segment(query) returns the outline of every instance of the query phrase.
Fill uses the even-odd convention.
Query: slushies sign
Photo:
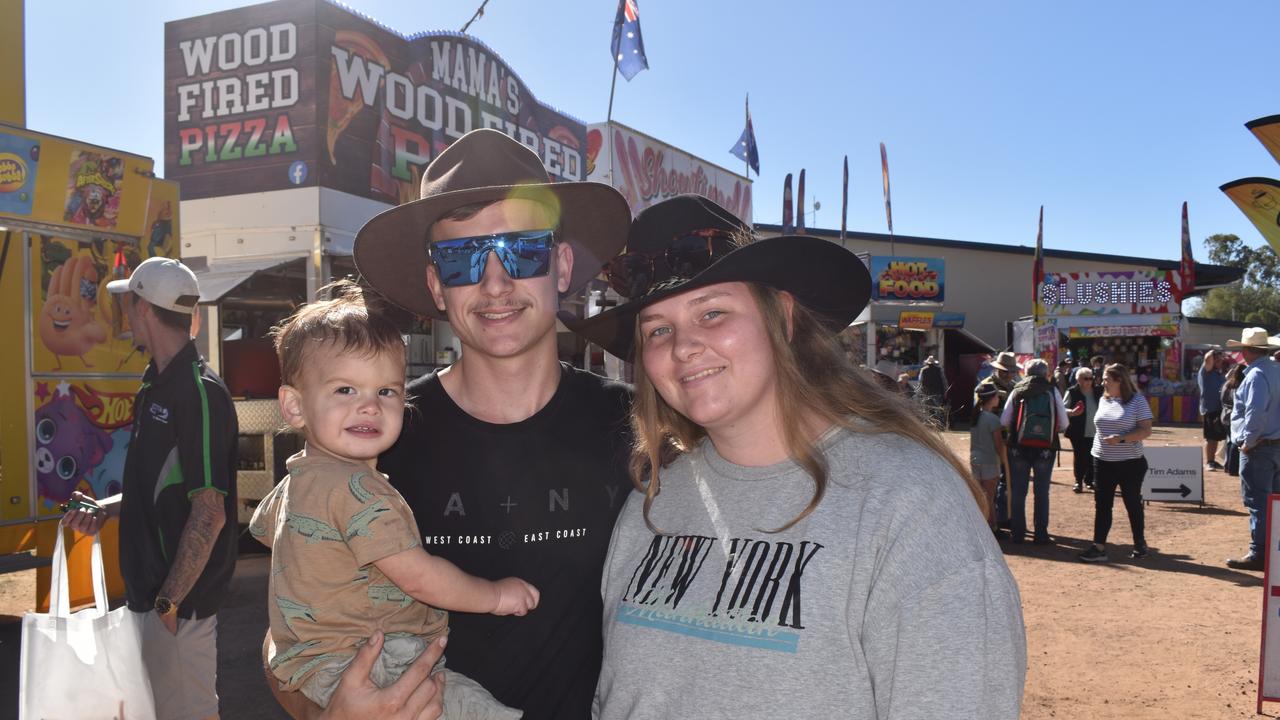
[[[1174,287],[1167,271],[1115,271],[1109,272],[1048,273],[1039,290],[1039,302],[1047,315],[1090,315],[1178,313],[1178,304],[1175,298]]]
[[[581,122],[537,102],[518,77],[490,48],[469,36],[444,32],[402,36],[326,0],[282,0],[166,24],[166,175],[180,180],[187,199],[288,188],[299,185],[319,185],[395,204],[416,198],[423,166],[462,134],[481,127],[500,130],[536,151],[554,180],[585,179],[586,128]]]

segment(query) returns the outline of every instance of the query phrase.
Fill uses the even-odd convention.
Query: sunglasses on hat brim
[[[498,233],[453,239],[427,243],[427,253],[445,287],[458,287],[477,284],[483,279],[489,253],[493,252],[509,277],[514,280],[528,279],[547,275],[550,269],[552,251],[556,241],[555,232],[549,229]]]
[[[610,286],[623,298],[636,298],[645,295],[657,285],[674,277],[689,278],[706,269],[717,259],[727,254],[736,247],[733,233],[722,229],[704,229],[681,233],[671,238],[662,254],[657,256],[642,252],[629,252],[617,256],[606,265],[605,274]]]

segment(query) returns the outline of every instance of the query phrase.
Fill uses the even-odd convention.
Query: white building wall
[[[1032,314],[1032,248],[1028,247],[1026,255],[979,248],[960,248],[896,241],[892,249],[889,242],[861,237],[848,237],[845,246],[852,251],[879,256],[940,257],[945,259],[945,310],[966,313],[965,328],[997,349],[1007,346],[1005,323]],[[1047,257],[1044,265],[1047,272],[1122,270],[1153,270],[1155,266]],[[838,244],[839,237],[819,236]],[[765,237],[774,236],[776,232],[765,231],[760,234]]]

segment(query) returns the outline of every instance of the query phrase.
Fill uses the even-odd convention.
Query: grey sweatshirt
[[[767,467],[743,467],[722,459],[708,440],[661,472],[662,488],[650,516],[664,535],[652,534],[642,519],[643,496],[632,492],[615,527],[603,579],[605,654],[596,696],[598,718],[746,718],[1011,719],[1019,716],[1026,665],[1026,646],[1018,589],[973,498],[948,462],[901,436],[837,430],[821,441],[832,479],[815,512],[784,532],[771,534],[806,507],[813,493],[813,480],[791,461]]]

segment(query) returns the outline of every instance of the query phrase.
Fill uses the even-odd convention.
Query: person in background
[[[1002,412],[1001,423],[1008,431],[1012,450],[1009,454],[1010,486],[1012,492],[1010,540],[1016,544],[1023,542],[1026,534],[1025,502],[1029,486],[1033,484],[1035,497],[1033,506],[1034,544],[1043,545],[1052,544],[1053,540],[1048,531],[1051,475],[1060,435],[1069,423],[1061,396],[1050,380],[1048,362],[1034,358],[1025,368],[1027,376],[1013,388]],[[1037,409],[1043,410],[1043,417],[1037,417]]]
[[[1246,366],[1235,362],[1231,358],[1224,355],[1224,362],[1230,366],[1225,373],[1225,381],[1219,396],[1222,402],[1221,421],[1226,429],[1230,429],[1233,417],[1235,391],[1243,379]],[[1239,450],[1231,440],[1228,432],[1228,438],[1225,442],[1226,447],[1224,469],[1227,474],[1234,477],[1239,477],[1239,465],[1240,455]]]
[[[1222,422],[1222,408],[1221,391],[1225,378],[1221,366],[1224,362],[1225,355],[1216,349],[1211,349],[1204,355],[1202,364],[1197,373],[1197,385],[1199,393],[1199,410],[1202,416],[1205,461],[1207,469],[1216,471],[1224,469],[1217,461],[1216,456],[1219,443],[1227,438],[1226,429]]]
[[[1235,401],[1230,432],[1232,441],[1239,449],[1242,500],[1250,515],[1250,544],[1248,554],[1227,561],[1228,566],[1236,569],[1263,570],[1267,520],[1267,498],[1270,493],[1280,492],[1280,364],[1270,358],[1276,347],[1261,327],[1243,329],[1241,341],[1228,340],[1227,347],[1239,349],[1247,365],[1241,382],[1235,393]]]
[[[910,398],[915,396],[916,392],[911,383],[910,373],[899,373],[897,377],[897,390],[904,396]]]
[[[1094,355],[1089,362],[1094,375],[1095,383],[1101,385],[1101,382],[1105,365],[1105,359],[1100,355]]]
[[[970,465],[974,478],[980,485],[987,498],[987,518],[992,530],[996,531],[995,490],[1002,469],[1008,474],[1009,461],[1000,420],[994,411],[999,401],[998,393],[994,387],[986,386],[979,390],[970,431]]]
[[[1144,518],[1141,489],[1147,470],[1142,441],[1151,434],[1153,421],[1148,402],[1135,387],[1127,367],[1119,363],[1106,366],[1104,373],[1104,392],[1095,417],[1095,440],[1092,453],[1096,460],[1095,517],[1092,545],[1077,556],[1084,562],[1107,562],[1109,558],[1106,547],[1107,538],[1111,527],[1115,492],[1118,485],[1128,514],[1133,536],[1133,548],[1130,553],[1131,559],[1145,559],[1149,552],[1145,537]]]
[[[944,429],[947,425],[948,411],[945,398],[948,386],[944,372],[935,356],[930,355],[925,360],[919,374],[919,387],[921,396],[932,419],[936,426]]]
[[[1082,493],[1086,488],[1095,489],[1095,466],[1091,452],[1095,436],[1095,426],[1094,419],[1103,390],[1095,380],[1092,369],[1088,367],[1081,367],[1076,374],[1076,383],[1067,391],[1064,402],[1069,420],[1065,435],[1071,442],[1073,455],[1074,493]]]
[[[193,315],[201,293],[194,273],[177,260],[155,256],[139,264],[129,278],[108,282],[107,291],[122,296],[135,346],[152,356],[134,403],[136,413],[123,470],[123,493],[97,502],[77,492],[72,495],[83,507],[69,514],[67,524],[81,533],[98,533],[107,516],[120,516],[120,565],[129,609],[144,616],[141,626],[142,649],[159,718],[217,718],[217,610],[227,593],[237,556],[236,491],[238,423],[227,388],[199,354],[192,339]]]
[[[1074,382],[1073,376],[1075,368],[1071,358],[1065,358],[1060,360],[1054,374],[1053,381],[1055,386],[1058,390],[1060,395],[1065,396],[1069,388]]]
[[[974,406],[977,407],[977,390],[985,386],[994,387],[997,391],[999,400],[994,412],[1001,415],[1009,394],[1019,379],[1016,357],[1013,352],[1003,351],[987,363],[994,371],[981,381],[975,389]],[[1009,528],[1010,520],[1008,513],[1008,478],[1006,474],[998,481],[996,491],[996,507],[997,527]]]

